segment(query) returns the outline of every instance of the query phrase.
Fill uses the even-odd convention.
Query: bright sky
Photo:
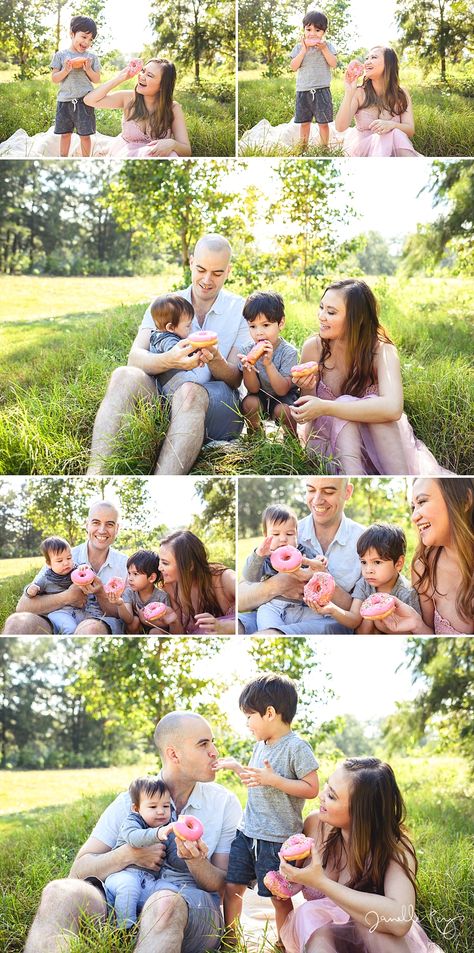
[[[376,44],[388,45],[397,36],[397,30],[394,18],[395,0],[352,0],[350,7],[351,23],[355,29],[353,48],[364,47],[370,47]],[[311,3],[309,9],[324,9],[324,1]],[[302,15],[298,14],[291,17],[291,21],[299,25],[302,21]],[[330,38],[330,24],[327,37]]]

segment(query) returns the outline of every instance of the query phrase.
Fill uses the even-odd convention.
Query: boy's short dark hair
[[[405,556],[406,552],[406,539],[405,534],[401,528],[393,524],[381,523],[376,523],[369,527],[359,538],[357,542],[357,549],[358,555],[362,558],[365,553],[371,548],[375,550],[381,559],[392,560],[395,564],[401,556]]]
[[[157,795],[161,797],[170,793],[168,787],[159,776],[143,776],[134,780],[130,785],[129,789],[132,805],[139,805],[142,796],[151,798]]]
[[[284,305],[283,299],[278,293],[272,292],[254,292],[246,299],[243,309],[243,316],[248,323],[255,320],[259,314],[264,314],[269,321],[275,323],[280,323],[285,316]]]
[[[175,328],[179,323],[184,313],[193,319],[194,315],[194,309],[190,302],[178,295],[172,294],[157,297],[151,304],[150,309],[151,314],[156,327],[160,330],[164,331],[169,323]]]
[[[328,26],[328,20],[325,14],[321,11],[316,10],[312,10],[307,12],[303,19],[303,27],[313,25],[316,29],[320,29],[326,31]]]
[[[95,22],[92,18],[82,15],[78,15],[73,17],[72,18],[70,24],[70,31],[74,34],[80,32],[92,34],[93,39],[97,36],[97,27]]]
[[[291,508],[281,505],[276,504],[267,506],[262,515],[262,525],[264,534],[267,535],[267,527],[269,523],[280,524],[292,519],[294,520],[297,526],[298,520],[296,512]]]
[[[148,578],[153,574],[156,574],[157,578],[161,578],[161,574],[159,568],[159,557],[157,553],[153,551],[144,550],[140,550],[128,558],[126,566],[128,571],[133,566],[139,573],[145,573]]]
[[[279,675],[272,673],[266,673],[257,677],[248,683],[241,692],[239,699],[239,707],[245,713],[258,712],[262,717],[270,705],[281,717],[284,723],[290,725],[295,716],[298,700],[297,691],[291,679],[284,675]]]
[[[47,564],[49,565],[51,555],[55,555],[70,549],[70,545],[64,538],[57,536],[51,536],[46,538],[41,542],[40,547],[41,552],[44,557]]]

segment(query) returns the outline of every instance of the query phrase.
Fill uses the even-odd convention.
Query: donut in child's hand
[[[274,896],[280,899],[287,899],[293,896],[301,890],[301,885],[294,883],[292,883],[278,871],[269,871],[264,877],[264,884],[271,893]]]
[[[197,841],[202,837],[204,830],[202,822],[199,819],[192,815],[180,815],[177,821],[173,823],[173,830],[176,836],[182,840]]]
[[[72,64],[72,67],[77,69],[79,68],[83,68],[83,67],[89,58],[90,57],[83,57],[76,57],[71,60]]]
[[[305,37],[305,45],[311,47],[320,46],[322,42],[318,37],[312,36]]]
[[[83,565],[72,571],[71,576],[71,580],[73,584],[80,586],[84,586],[88,585],[94,581],[95,574],[91,567],[86,565]]]
[[[302,379],[311,375],[316,375],[318,368],[318,362],[314,361],[310,361],[305,363],[293,366],[290,371],[291,376],[294,380],[298,380]]]
[[[335,581],[331,574],[327,572],[315,572],[304,588],[303,593],[304,601],[308,604],[315,601],[319,606],[323,606],[329,603],[335,590]]]
[[[128,68],[129,76],[132,77],[138,74],[143,68],[143,63],[141,59],[133,59],[128,63]]]
[[[246,362],[254,366],[258,360],[262,357],[265,352],[266,344],[271,343],[266,340],[262,340],[264,341],[257,342],[252,348],[245,356]]]
[[[271,566],[278,572],[285,573],[290,573],[299,569],[303,561],[303,556],[297,548],[291,545],[279,547],[270,555]]]
[[[360,613],[362,617],[370,620],[383,619],[390,615],[394,609],[396,604],[394,597],[388,593],[378,593],[376,592],[363,601],[360,607]]]
[[[218,342],[218,337],[215,332],[203,330],[199,330],[191,333],[186,339],[186,342],[193,345],[193,350],[196,350],[209,347],[217,346]]]
[[[166,612],[168,607],[165,603],[159,602],[151,602],[146,605],[143,610],[143,614],[145,619],[149,624],[161,618]]]
[[[308,837],[302,833],[291,835],[283,844],[280,850],[281,857],[286,861],[290,862],[307,858],[310,854],[314,841],[311,837]]]
[[[113,577],[103,586],[105,594],[116,594],[119,596],[121,596],[125,588],[126,583],[122,578],[118,577]]]

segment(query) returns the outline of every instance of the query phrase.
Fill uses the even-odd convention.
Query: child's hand
[[[242,365],[244,371],[250,371],[254,373],[257,373],[254,365],[249,362],[246,355],[238,354],[237,356]]]
[[[26,589],[26,593],[28,597],[32,598],[38,595],[40,591],[40,587],[32,582]]]
[[[261,557],[267,557],[271,552],[271,546],[273,538],[272,536],[267,536],[263,541],[257,548],[256,551],[257,555]]]
[[[273,346],[269,340],[264,342],[265,349],[262,355],[261,360],[264,366],[267,366],[272,363],[274,350]]]
[[[242,764],[232,757],[226,757],[222,758],[218,758],[216,766],[217,770],[224,770],[233,771],[239,776],[246,770]]]
[[[334,603],[330,602],[321,607],[317,602],[309,599],[306,603],[309,607],[319,615],[326,615],[333,616],[334,610],[338,610]]]
[[[123,605],[124,601],[121,594],[116,591],[112,591],[107,593],[107,598],[110,603],[117,606]]]
[[[63,69],[65,69],[69,74],[73,68],[73,63],[72,59],[67,59],[65,62]]]
[[[157,835],[157,839],[161,841],[166,841],[168,836],[173,830],[173,823],[169,823],[169,824],[161,826],[158,830]]]
[[[316,558],[312,559],[307,559],[305,556],[303,560],[303,565],[309,565],[313,572],[326,572],[328,564],[328,558],[322,555]]]
[[[244,773],[242,774],[241,779],[247,787],[273,786],[275,779],[279,778],[279,776],[273,769],[268,760],[264,760],[264,768],[246,768]]]

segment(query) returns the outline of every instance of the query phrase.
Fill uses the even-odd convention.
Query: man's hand
[[[200,839],[196,841],[181,840],[183,839],[176,837],[177,856],[186,861],[199,860],[203,860],[207,858],[208,854],[208,846]]]
[[[245,769],[245,773],[241,775],[242,782],[249,788],[264,786],[274,786],[274,780],[280,777],[273,769],[269,761],[265,759],[263,768],[250,768]]]
[[[84,608],[87,602],[87,593],[84,591],[85,587],[81,587],[77,585],[73,584],[67,589],[67,597],[68,599],[67,604],[76,608]]]
[[[132,854],[131,865],[135,865],[155,870],[159,870],[163,863],[165,855],[165,845],[158,842],[152,846],[137,848],[128,847]]]
[[[169,357],[173,359],[173,368],[180,370],[190,370],[202,365],[200,350],[195,350],[190,342],[185,339],[179,342],[167,352]]]

